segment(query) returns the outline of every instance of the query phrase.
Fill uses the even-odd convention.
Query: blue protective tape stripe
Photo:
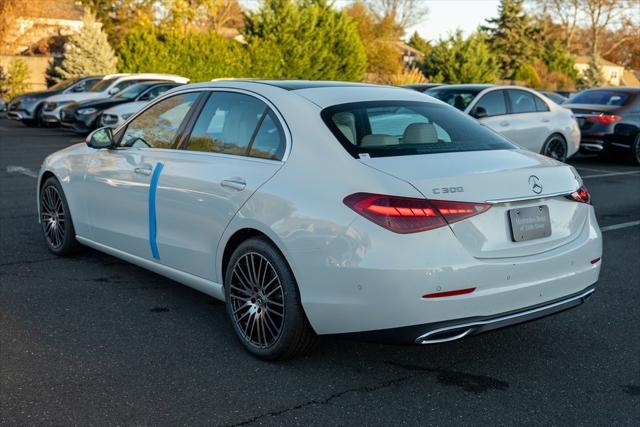
[[[160,257],[156,239],[157,234],[156,213],[156,195],[159,178],[163,168],[163,163],[158,163],[154,169],[151,179],[149,193],[149,242],[153,258],[160,259]]]

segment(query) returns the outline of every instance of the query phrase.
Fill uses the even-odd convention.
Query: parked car
[[[45,100],[53,95],[62,94],[74,94],[86,91],[103,78],[103,76],[87,76],[77,78],[67,79],[43,91],[31,92],[20,95],[11,100],[8,107],[8,117],[15,120],[19,121],[28,126],[35,126],[41,124],[41,115]]]
[[[158,88],[149,93],[148,98],[145,96],[143,100],[142,97],[137,97],[138,101],[123,103],[104,110],[100,117],[100,127],[109,127],[113,129],[116,129],[130,117],[139,111],[152,100],[161,95],[168,89]],[[165,87],[169,85],[161,85]]]
[[[414,90],[420,92],[424,92],[430,89],[437,87],[443,86],[443,84],[439,83],[418,83],[416,84],[412,84],[402,85],[401,87],[408,89]]]
[[[431,89],[425,93],[449,104],[479,120],[480,122],[524,148],[537,153],[541,153],[560,161],[564,161],[578,151],[580,142],[580,129],[571,111],[561,107],[534,91],[523,87],[467,84],[469,85],[450,85]]]
[[[141,74],[119,74],[107,76],[88,90],[82,93],[54,95],[46,99],[42,114],[42,120],[50,124],[59,124],[61,120],[60,114],[62,108],[70,103],[103,98],[110,97],[130,86],[137,83],[148,81],[170,81],[180,83],[187,83],[189,79],[171,74],[161,74],[143,73]]]
[[[586,153],[608,153],[621,154],[635,164],[640,164],[640,87],[611,87],[586,90],[575,95],[563,106],[572,110],[577,118],[582,133],[581,150]]]
[[[170,90],[122,125],[115,134],[108,127],[95,130],[84,143],[68,147],[45,158],[38,177],[38,211],[45,243],[53,254],[68,255],[80,243],[121,258],[224,300],[233,330],[248,351],[263,359],[287,358],[308,349],[316,334],[355,334],[397,342],[428,344],[448,341],[549,315],[578,305],[593,293],[601,267],[602,241],[590,197],[574,167],[521,149],[458,110],[417,92],[385,86],[335,82],[235,80],[192,84]]]
[[[0,112],[5,112],[6,110],[6,104],[4,100],[0,98]]]
[[[104,111],[109,108],[118,105],[139,101],[147,102],[170,89],[179,85],[180,83],[161,81],[149,81],[141,83],[136,83],[121,91],[112,97],[93,99],[71,103],[65,106],[61,110],[61,125],[70,128],[77,133],[84,134],[96,128]]]
[[[540,93],[545,96],[552,101],[559,105],[563,104],[569,99],[555,92],[549,91],[537,91]]]

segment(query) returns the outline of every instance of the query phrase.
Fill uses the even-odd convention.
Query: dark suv
[[[573,111],[579,124],[581,132],[581,140],[580,151],[587,153],[616,153],[621,154],[635,164],[640,165],[640,87],[611,87],[585,90],[573,96],[562,106]]]

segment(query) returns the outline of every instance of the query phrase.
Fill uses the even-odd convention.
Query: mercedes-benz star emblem
[[[531,175],[528,181],[532,191],[536,194],[540,194],[541,193],[543,189],[541,181],[536,175]]]

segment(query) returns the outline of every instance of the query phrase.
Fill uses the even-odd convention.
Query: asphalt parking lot
[[[12,425],[39,424],[74,425],[132,424],[143,425],[212,424],[216,425],[291,424],[317,425],[478,424],[505,425],[639,425],[640,413],[640,167],[585,157],[571,160],[590,188],[604,237],[603,269],[596,294],[582,306],[546,319],[444,345],[420,347],[380,345],[326,337],[309,357],[282,363],[264,363],[249,356],[236,341],[221,302],[164,278],[90,249],[72,258],[56,258],[47,251],[37,222],[34,174],[47,154],[81,140],[77,136],[60,129],[29,129],[0,117],[0,423]]]

